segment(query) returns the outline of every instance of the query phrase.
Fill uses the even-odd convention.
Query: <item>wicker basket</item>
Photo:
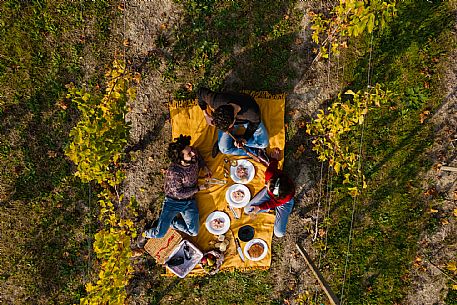
[[[170,255],[175,249],[182,240],[182,236],[176,231],[170,228],[163,238],[153,238],[149,239],[144,248],[159,264],[164,264],[167,259]]]

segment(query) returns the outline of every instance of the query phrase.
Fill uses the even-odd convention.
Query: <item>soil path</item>
[[[143,78],[135,101],[131,106],[127,119],[132,125],[130,137],[132,161],[129,165],[125,187],[126,198],[135,195],[138,201],[140,213],[138,224],[139,229],[159,215],[163,197],[163,171],[168,165],[165,157],[167,145],[171,138],[171,131],[168,110],[164,103],[170,100],[171,95],[181,84],[172,84],[163,81],[162,73],[165,68],[161,62],[155,69],[149,69],[147,65],[142,65],[152,56],[166,56],[167,49],[161,49],[155,44],[159,35],[165,35],[172,39],[173,29],[180,21],[180,7],[170,0],[159,0],[147,1],[134,0],[126,2],[124,10],[124,19],[119,21],[117,28],[123,32],[124,40],[128,40],[128,58],[132,58],[134,65],[143,68]],[[304,262],[296,252],[286,250],[295,248],[294,243],[299,242],[309,251],[311,256],[315,256],[308,236],[314,225],[314,216],[319,194],[320,165],[315,162],[313,156],[306,155],[296,159],[291,157],[286,160],[285,167],[295,179],[299,189],[295,208],[288,226],[288,232],[283,239],[273,239],[275,244],[271,272],[276,283],[275,292],[278,297],[296,296],[305,291],[316,287],[316,282],[309,270],[304,270]],[[290,64],[291,68],[297,72],[297,77],[291,81],[294,85],[293,89],[287,93],[286,106],[287,118],[291,126],[311,116],[332,95],[339,91],[341,86],[337,76],[341,73],[339,65],[328,66],[317,62],[310,67],[305,30],[297,34],[301,40],[292,50]],[[433,160],[457,166],[455,151],[448,145],[457,145],[457,141],[443,145],[442,141],[454,131],[453,138],[457,139],[456,98],[456,68],[455,61],[448,74],[448,97],[434,119],[437,126],[437,141],[430,154]],[[409,304],[442,304],[443,296],[446,289],[446,278],[428,263],[424,263],[425,270],[413,269],[414,285],[407,299]],[[434,259],[434,263],[441,265],[455,256],[455,239],[456,225],[455,218],[452,223],[441,228],[435,235],[422,237],[420,256],[431,255]],[[131,303],[142,304],[148,302],[141,298],[159,277],[157,269],[147,270],[151,259],[143,257],[137,262],[137,274],[130,286]],[[430,172],[428,176],[436,181],[436,187],[448,197],[442,208],[444,213],[455,207],[455,174]],[[232,71],[227,78],[225,88],[238,87],[236,73]],[[296,147],[304,134],[297,134],[287,140],[289,146]],[[441,251],[438,245],[444,242],[454,246],[454,251]],[[298,2],[296,9],[306,10],[313,2]],[[302,28],[306,29],[308,22],[306,13],[302,21]]]

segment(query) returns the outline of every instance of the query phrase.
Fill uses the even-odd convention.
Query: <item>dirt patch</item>
[[[309,43],[308,18],[305,13],[301,20],[301,31],[296,33],[287,64],[294,77],[281,79],[279,85],[291,88],[287,93],[286,106],[287,140],[285,169],[296,181],[298,189],[294,211],[290,219],[286,236],[281,239],[273,239],[273,256],[271,276],[275,283],[274,296],[296,305],[299,296],[307,291],[318,289],[318,285],[295,248],[295,243],[301,244],[318,264],[319,258],[312,246],[311,237],[314,233],[315,216],[321,194],[318,182],[321,178],[321,167],[310,150],[311,146],[300,125],[314,115],[319,108],[342,88],[342,67],[336,59],[330,59],[330,65],[313,61],[314,57]],[[128,43],[127,56],[144,75],[135,100],[127,117],[132,126],[128,151],[131,157],[124,189],[126,197],[135,196],[139,204],[140,215],[137,223],[139,231],[145,224],[158,216],[163,201],[163,171],[168,165],[165,155],[167,146],[171,139],[171,128],[166,102],[171,99],[171,94],[183,85],[164,80],[164,73],[167,68],[163,59],[171,55],[169,48],[156,45],[162,36],[172,44],[174,31],[181,20],[181,10],[174,2],[162,0],[152,1],[137,1],[128,1],[124,10],[124,18],[118,21],[117,28]],[[450,223],[442,225],[431,234],[426,234],[421,238],[418,256],[425,258],[420,265],[425,268],[412,267],[410,277],[412,283],[411,292],[406,300],[410,304],[441,304],[447,290],[447,280],[436,267],[426,261],[425,257],[438,266],[443,266],[456,255],[456,219],[449,216],[455,206],[454,192],[456,188],[455,173],[431,171],[427,175],[443,199],[439,211],[440,219],[447,217]],[[429,153],[433,162],[456,166],[457,124],[456,111],[456,62],[448,72],[447,90],[449,94],[433,118],[436,125],[436,141]],[[159,280],[161,269],[157,268],[150,257],[143,257],[137,260],[135,276],[129,286],[130,304],[148,304],[147,293]],[[233,54],[238,61],[227,74],[223,86],[227,90],[247,89],[246,76],[243,72],[249,51],[242,46],[235,46]],[[312,1],[299,1],[290,9],[305,12],[310,8],[320,5]],[[301,156],[295,152],[303,143],[305,151]]]
[[[430,231],[423,234],[419,242],[419,250],[410,274],[412,286],[406,300],[406,304],[446,304],[444,299],[448,292],[448,285],[449,279],[442,272],[449,272],[445,269],[448,263],[457,259],[457,220],[453,213],[457,206],[457,172],[446,171],[440,170],[440,165],[445,165],[453,167],[457,167],[457,55],[455,51],[449,55],[449,61],[446,62],[444,86],[446,96],[442,104],[433,116],[432,121],[435,126],[435,140],[428,153],[434,166],[425,176],[424,182],[425,196],[440,204],[427,207],[434,215],[435,226]]]

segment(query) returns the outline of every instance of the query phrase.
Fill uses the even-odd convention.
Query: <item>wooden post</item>
[[[450,171],[457,172],[457,167],[442,166],[441,165],[440,170],[446,171]]]
[[[302,247],[297,244],[296,245],[296,246],[298,250],[301,254],[305,260],[307,264],[312,271],[314,275],[323,289],[329,299],[331,304],[334,305],[339,305],[340,303],[339,299],[336,296],[317,268],[314,264],[311,259],[307,253]]]

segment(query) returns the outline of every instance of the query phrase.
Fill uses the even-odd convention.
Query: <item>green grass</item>
[[[0,4],[0,177],[0,287],[7,303],[76,303],[84,293],[83,285],[92,275],[90,242],[96,227],[94,220],[97,211],[88,187],[72,177],[72,166],[63,155],[68,133],[77,120],[77,114],[65,98],[65,83],[87,81],[90,85],[99,83],[100,75],[85,75],[81,57],[100,72],[111,56],[108,46],[114,1],[22,1],[6,0]],[[345,299],[348,304],[391,304],[401,301],[411,281],[408,274],[416,251],[419,234],[425,230],[433,230],[435,221],[426,211],[432,203],[423,198],[421,174],[432,166],[425,153],[433,139],[433,128],[429,123],[421,124],[418,115],[425,110],[433,111],[440,103],[442,96],[439,65],[447,51],[455,46],[451,30],[453,20],[446,2],[411,1],[400,1],[399,14],[381,34],[375,33],[372,58],[373,82],[383,83],[397,94],[391,110],[380,109],[368,118],[365,131],[364,168],[370,186],[358,201],[347,278],[345,284]],[[236,75],[237,80],[230,84],[231,89],[286,91],[293,89],[292,79],[297,75],[288,62],[296,55],[292,53],[302,13],[291,9],[297,1],[256,1],[176,0],[183,8],[183,23],[169,35],[160,35],[155,43],[169,55],[151,57],[150,67],[160,70],[162,61],[167,67],[163,74],[164,80],[174,85],[190,82],[196,87],[204,85],[216,90],[225,89],[227,80]],[[281,304],[283,298],[274,291],[275,279],[267,272],[221,273],[212,277],[177,279],[163,278],[154,280],[152,287],[144,297],[151,304]],[[335,188],[324,269],[337,293],[342,286],[346,248],[353,201]],[[358,41],[357,50],[358,58],[347,58],[344,78],[353,90],[366,88],[370,36]],[[174,94],[183,99],[194,93],[180,89]],[[455,304],[456,294],[452,291],[447,297],[448,304]],[[152,274],[162,270],[151,264]],[[93,204],[90,210],[86,208],[90,199]]]
[[[85,79],[97,81],[101,75],[85,75],[81,58],[86,53],[85,63],[94,66],[96,71],[102,71],[110,54],[106,47],[108,42],[109,26],[114,13],[109,1],[21,1],[7,0],[0,3],[0,114],[2,118],[0,122],[0,214],[1,224],[0,253],[1,285],[3,300],[8,303],[67,303],[78,302],[80,294],[84,292],[83,282],[91,276],[90,241],[95,230],[94,216],[97,211],[94,203],[89,211],[86,207],[90,199],[88,187],[74,178],[72,166],[64,156],[63,150],[68,140],[68,132],[76,122],[77,113],[65,98],[66,92],[65,84],[72,82],[81,82]]]
[[[173,39],[168,39],[164,36],[159,36],[156,43],[163,48],[171,51],[172,56],[164,60],[168,67],[164,76],[165,79],[173,83],[183,84],[190,82],[196,88],[203,85],[218,91],[224,86],[224,82],[229,75],[235,74],[240,82],[233,85],[234,89],[282,91],[292,87],[291,80],[294,73],[290,68],[288,62],[291,55],[290,50],[295,38],[295,34],[299,30],[298,25],[303,12],[294,12],[290,10],[296,1],[226,1],[208,0],[204,1],[186,0],[176,0],[184,9],[183,17],[184,21],[173,33]],[[174,94],[179,98],[185,98],[191,95],[183,89]]]
[[[211,277],[204,277],[186,278],[181,280],[176,278],[167,278],[160,281],[160,286],[154,286],[148,295],[147,299],[150,304],[159,304],[159,302],[170,304],[196,304],[196,303],[216,305],[235,304],[281,304],[279,300],[275,300],[272,296],[272,287],[274,281],[268,271],[243,273],[236,271],[219,273]]]
[[[426,151],[433,142],[434,131],[432,123],[420,124],[419,115],[424,110],[432,111],[439,106],[443,98],[440,83],[440,76],[437,63],[445,59],[446,52],[456,46],[456,41],[452,39],[452,16],[447,3],[435,2],[404,1],[399,4],[398,15],[381,34],[374,33],[371,67],[373,71],[372,83],[382,83],[397,95],[390,109],[380,109],[370,115],[364,130],[364,170],[368,180],[368,188],[356,202],[356,211],[349,258],[349,265],[344,290],[344,298],[347,304],[370,304],[391,304],[401,302],[412,280],[408,274],[416,254],[419,235],[434,221],[427,211],[432,203],[425,199],[421,175],[431,168],[431,161],[427,158]],[[335,209],[332,214],[325,265],[336,280],[332,285],[340,293],[342,286],[353,200],[339,193],[334,196]],[[361,89],[367,86],[368,52],[370,37],[366,37],[358,46],[365,54],[347,66],[345,78],[351,85],[351,89]],[[360,131],[353,138],[355,143],[359,143]]]

